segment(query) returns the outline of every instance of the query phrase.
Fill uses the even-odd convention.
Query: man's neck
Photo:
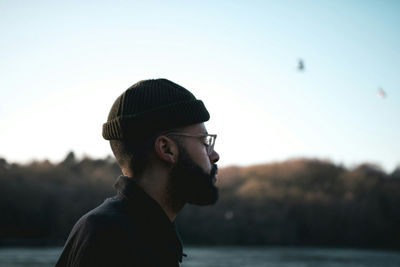
[[[166,184],[165,186],[160,183],[144,182],[147,179],[140,179],[139,184],[143,190],[159,204],[166,214],[172,223],[172,221],[174,221],[177,215],[180,211],[183,208],[184,204],[180,204],[175,201],[172,200],[170,196],[168,196],[167,188]]]
[[[158,173],[154,171],[150,172],[146,172],[140,177],[133,177],[131,172],[122,171],[124,175],[136,180],[141,189],[158,203],[167,215],[171,222],[174,221],[177,215],[182,209],[185,204],[172,198],[174,196],[170,196],[168,188],[168,176],[164,173]]]

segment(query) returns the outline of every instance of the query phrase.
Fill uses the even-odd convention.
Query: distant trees
[[[185,208],[179,219],[179,224],[184,240],[195,242],[210,242],[214,244],[290,245],[363,246],[400,247],[400,181],[392,175],[385,174],[377,165],[363,164],[352,170],[324,161],[308,159],[297,159],[283,162],[241,168],[235,167],[226,168],[220,171],[221,200],[214,207],[195,207]]]
[[[178,226],[185,243],[208,244],[300,245],[359,246],[400,247],[400,168],[387,175],[378,165],[364,164],[350,170],[332,163],[315,159],[296,159],[282,162],[246,167],[228,167],[220,170],[219,175],[220,201],[214,206],[205,207],[187,206],[178,217]],[[48,161],[35,162],[25,165],[12,164],[0,158],[0,244],[20,243],[27,240],[38,240],[42,243],[59,241],[63,243],[76,220],[85,213],[99,204],[106,198],[115,194],[112,185],[121,171],[112,158],[96,159],[84,158],[79,161],[71,151],[61,163],[55,164]]]
[[[113,192],[112,188],[113,178],[117,176],[119,168],[115,163],[111,163],[107,160],[98,160],[84,159],[80,161],[76,160],[72,151],[59,165],[53,165],[49,161],[33,162],[28,165],[9,165],[3,158],[0,162],[0,243],[13,243],[17,239],[60,240],[64,238],[78,218],[86,212],[102,202],[106,196],[111,196]]]

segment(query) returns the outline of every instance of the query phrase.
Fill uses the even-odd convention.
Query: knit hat
[[[107,122],[103,124],[103,130],[102,135],[107,140],[116,140],[129,139],[143,137],[163,131],[192,124],[208,121],[210,116],[202,101],[196,99],[194,95],[185,88],[166,79],[157,79],[153,80],[143,80],[133,85],[117,98],[110,111]]]

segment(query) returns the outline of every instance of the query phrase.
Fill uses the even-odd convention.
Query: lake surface
[[[202,247],[188,246],[184,251],[189,256],[185,258],[181,267],[233,267],[237,266],[244,267],[315,267],[319,266],[330,267],[400,267],[400,252],[373,250],[339,249],[311,248],[290,248],[268,247]],[[0,248],[0,267],[47,267],[54,266],[61,252],[61,247],[51,247],[49,248]]]

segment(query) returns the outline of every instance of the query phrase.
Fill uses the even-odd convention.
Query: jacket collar
[[[182,256],[187,256],[183,253],[182,242],[179,233],[177,230],[175,222],[171,222],[169,218],[159,204],[152,198],[136,183],[135,178],[132,178],[124,176],[119,176],[114,184],[114,187],[117,191],[117,196],[127,200],[129,205],[135,210],[139,212],[142,216],[140,219],[145,225],[149,227],[159,234],[166,236],[170,248],[176,253],[178,261],[182,263]]]

